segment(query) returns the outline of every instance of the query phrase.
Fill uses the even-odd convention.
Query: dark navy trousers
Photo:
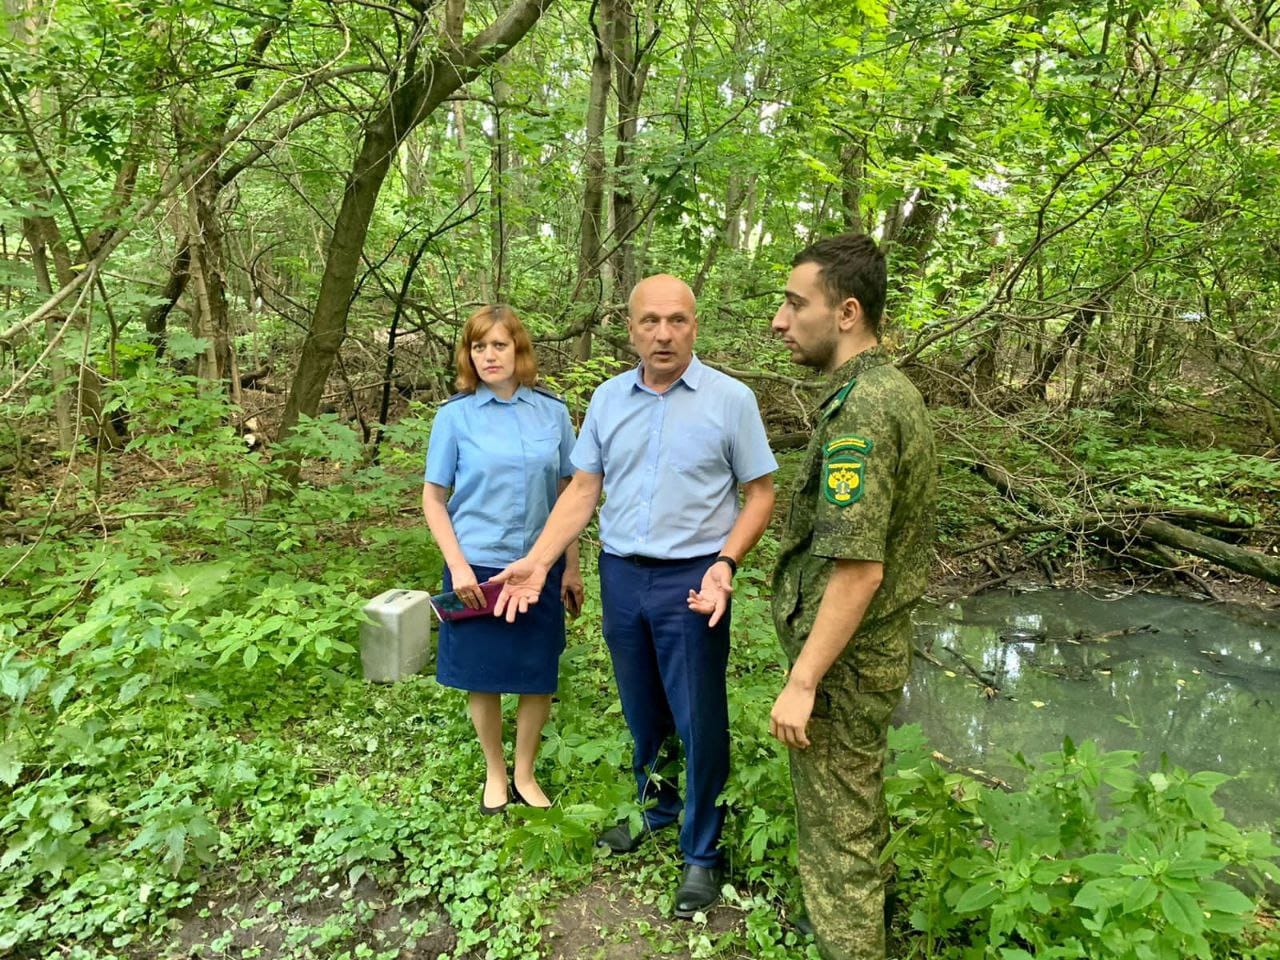
[[[624,715],[634,740],[633,768],[641,804],[657,801],[645,814],[649,828],[656,829],[676,821],[683,805],[669,761],[675,756],[674,734],[684,746],[686,789],[680,844],[686,863],[712,868],[720,864],[719,843],[725,812],[717,800],[727,780],[729,768],[728,714],[725,678],[730,641],[729,610],[714,629],[708,627],[708,617],[688,610],[688,590],[697,590],[715,556],[675,561],[620,557],[602,552],[599,561],[604,635],[612,660]]]

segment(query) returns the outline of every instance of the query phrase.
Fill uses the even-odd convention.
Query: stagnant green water
[[[1280,614],[1234,605],[1214,605],[1151,594],[1116,598],[1077,591],[995,592],[940,606],[923,606],[917,611],[916,643],[943,663],[941,668],[918,657],[896,722],[919,722],[935,749],[961,763],[1017,783],[1021,774],[1011,755],[1019,751],[1029,759],[1060,746],[1065,738],[1092,739],[1105,749],[1137,749],[1153,769],[1164,753],[1173,764],[1192,770],[1209,769],[1240,776],[1219,789],[1217,797],[1237,824],[1274,826],[1280,822]],[[999,692],[990,700],[956,654],[994,682]],[[1150,628],[1092,643],[1071,644],[1068,639]]]

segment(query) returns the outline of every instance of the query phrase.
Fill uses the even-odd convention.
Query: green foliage
[[[897,758],[885,790],[892,815],[899,823],[887,851],[897,865],[899,890],[910,904],[909,925],[923,935],[923,955],[942,958],[1000,957],[1004,960],[1044,957],[1138,960],[1280,956],[1280,937],[1258,922],[1256,901],[1240,889],[1255,891],[1280,876],[1275,860],[1280,850],[1266,832],[1244,832],[1225,821],[1211,794],[1227,777],[1214,773],[1190,773],[1174,767],[1142,775],[1135,752],[1102,752],[1090,741],[1077,747],[1068,739],[1061,750],[1027,764],[1025,788],[1009,794],[983,785],[961,773],[948,773],[929,757],[918,728],[896,729],[890,741]]]
[[[123,945],[190,898],[207,878],[209,864],[274,839],[281,814],[306,798],[311,775],[299,765],[291,745],[273,739],[269,750],[244,746],[237,736],[278,726],[306,699],[321,692],[331,699],[352,670],[362,600],[381,590],[389,567],[437,579],[440,559],[422,530],[372,527],[368,536],[376,551],[340,544],[344,523],[384,509],[379,487],[366,499],[341,484],[292,503],[260,500],[272,487],[274,466],[228,430],[226,402],[200,394],[196,381],[144,362],[122,387],[147,426],[137,445],[188,470],[210,469],[235,483],[178,485],[116,508],[135,517],[104,541],[71,534],[0,552],[11,579],[0,592],[0,704],[5,709],[0,778],[10,789],[0,803],[0,856],[7,884],[0,906],[0,950],[96,936]],[[349,430],[320,421],[303,432],[307,444],[322,443],[328,456],[349,440]],[[362,848],[338,834],[324,839],[352,863],[377,857],[378,847]],[[155,509],[167,502],[187,505],[182,514]],[[367,822],[360,843],[374,843],[375,833]],[[414,480],[397,475],[396,491]]]
[[[1094,476],[1121,495],[1142,502],[1208,510],[1220,514],[1229,520],[1251,525],[1259,522],[1259,514],[1249,505],[1256,501],[1265,501],[1271,492],[1280,487],[1280,463],[1263,457],[1243,455],[1224,448],[1194,449],[1150,442],[1140,443],[1126,442],[1114,433],[1086,431],[1077,442],[1075,450],[1089,465]]]
[[[390,575],[387,558],[423,549],[421,527],[370,524],[357,542],[343,543],[344,518],[372,511],[356,465],[353,492],[323,520],[280,505],[265,505],[252,523],[227,514],[242,507],[228,495],[219,523],[207,523],[219,500],[202,498],[187,519],[137,522],[113,540],[70,551],[38,545],[18,569],[28,588],[0,593],[0,621],[10,648],[0,655],[0,686],[6,710],[0,773],[12,790],[0,800],[0,865],[9,881],[0,903],[0,947],[28,954],[65,941],[114,950],[142,948],[196,899],[259,885],[302,904],[372,880],[408,903],[437,905],[457,936],[458,955],[481,948],[496,958],[542,955],[548,901],[570,894],[600,869],[593,839],[602,826],[638,814],[629,773],[629,745],[599,634],[599,596],[591,575],[586,608],[563,658],[559,702],[546,732],[540,779],[559,802],[552,811],[516,810],[501,822],[479,816],[475,801],[481,758],[460,696],[422,676],[384,689],[363,684],[352,649],[360,599],[404,579],[409,562]],[[1211,798],[1221,777],[1168,770],[1141,776],[1132,755],[1069,747],[1029,765],[1026,792],[1001,794],[934,766],[917,731],[898,731],[887,793],[895,824],[892,849],[911,926],[903,941],[933,957],[1022,956],[1158,957],[1207,944],[1216,956],[1273,956],[1276,948],[1250,919],[1253,902],[1223,881],[1275,877],[1271,839],[1231,827]],[[782,677],[762,569],[748,563],[737,576],[730,710],[734,756],[725,844],[744,922],[740,932],[679,931],[693,956],[795,957],[807,950],[778,915],[795,908],[794,841],[786,757],[763,723]],[[335,905],[322,907],[324,919],[291,935],[286,954],[365,949],[358,917]],[[665,910],[677,859],[670,842],[660,841],[640,861],[641,888]],[[414,488],[419,452],[392,444],[385,457],[412,472],[398,478]],[[402,436],[416,447],[421,425],[408,423]]]
[[[1280,466],[1274,459],[1239,452],[1225,445],[1196,445],[1193,436],[1155,425],[1138,428],[1103,408],[1075,409],[1066,417],[1045,418],[1040,410],[1004,417],[980,416],[951,406],[934,409],[933,419],[942,440],[938,531],[942,542],[958,547],[987,539],[983,527],[1001,531],[1027,524],[1057,521],[1063,532],[1090,527],[1098,516],[1140,507],[1143,511],[1192,510],[1241,526],[1265,526],[1276,518],[1273,490],[1280,484]],[[978,464],[991,464],[1006,470],[1040,509],[997,495],[991,483],[974,471]],[[1027,550],[1039,545],[1037,539],[1018,539]],[[1042,536],[1063,538],[1055,531]]]
[[[545,378],[548,386],[562,396],[578,420],[585,415],[587,405],[596,387],[628,366],[625,362],[606,356],[581,360]]]
[[[340,414],[303,417],[284,445],[250,453],[234,425],[247,412],[274,419],[272,394],[239,411],[194,371],[210,343],[190,289],[170,315],[161,358],[141,324],[166,282],[194,193],[184,183],[148,218],[136,212],[174,171],[211,149],[210,179],[271,143],[271,153],[228,183],[214,205],[233,341],[243,368],[275,365],[275,387],[287,382],[326,263],[327,238],[364,122],[386,98],[388,64],[404,63],[409,36],[437,37],[439,5],[264,3],[159,2],[147,8],[91,0],[35,4],[2,45],[0,328],[44,301],[26,228],[40,216],[76,261],[82,234],[129,227],[57,350],[42,356],[55,322],[4,345],[0,496],[8,545],[0,547],[0,871],[0,954],[136,952],[205,893],[273,884],[302,899],[333,899],[370,880],[442,911],[458,932],[458,953],[535,957],[544,946],[545,907],[600,869],[591,839],[601,825],[638,814],[626,772],[628,748],[592,599],[565,655],[561,700],[547,732],[545,783],[561,799],[555,810],[484,822],[473,812],[479,758],[460,698],[422,678],[380,691],[360,683],[354,649],[361,600],[391,586],[433,587],[441,561],[415,514],[432,407],[415,401],[384,433],[377,460]],[[978,459],[1005,464],[1070,528],[1108,497],[1200,509],[1267,525],[1279,476],[1274,460],[1233,452],[1212,428],[1200,439],[1155,426],[1162,405],[1250,419],[1276,385],[1278,269],[1269,245],[1277,186],[1275,63],[1207,6],[1086,4],[1022,7],[817,3],[677,6],[645,58],[641,125],[624,150],[607,123],[610,192],[643,214],[625,231],[609,210],[603,279],[588,299],[578,281],[590,5],[564,6],[442,113],[410,133],[375,207],[338,371],[353,402],[384,376],[372,333],[384,330],[406,249],[465,208],[474,215],[432,242],[403,299],[425,342],[400,354],[394,376],[440,387],[458,322],[488,282],[545,336],[617,307],[624,262],[701,279],[699,350],[727,366],[795,373],[765,330],[794,247],[855,222],[891,241],[890,338],[909,342],[992,302],[997,308],[925,354],[968,374],[975,341],[1003,336],[996,377],[1016,387],[1083,297],[1105,290],[1108,310],[1063,365],[1124,395],[1124,412],[939,410],[946,445],[939,528],[944,547],[1036,520],[973,474]],[[945,957],[1277,955],[1231,883],[1269,872],[1270,842],[1222,822],[1207,774],[1137,773],[1133,758],[1082,746],[1037,762],[1024,793],[1002,796],[924,762],[922,745],[902,738],[890,790],[914,952]],[[742,934],[695,927],[683,938],[692,956],[796,957],[805,950],[778,918],[797,898],[786,757],[764,727],[782,672],[767,613],[767,543],[738,576],[731,706],[734,765],[726,842],[745,920]],[[86,365],[103,379],[103,411],[128,428],[123,455],[85,443],[57,454],[73,469],[36,489],[11,482],[52,434],[55,408],[79,391],[74,377],[55,384],[49,359]],[[539,349],[548,381],[580,415],[594,386],[628,361],[570,358],[557,338]],[[284,952],[366,955],[354,909],[341,907]],[[668,846],[630,875],[661,906],[675,864]],[[797,421],[798,391],[760,380],[772,426]],[[117,173],[139,160],[133,204],[111,196]],[[477,171],[478,195],[458,201],[463,158]],[[283,464],[300,463],[307,479],[291,493],[281,481]],[[490,12],[470,4],[468,37]]]

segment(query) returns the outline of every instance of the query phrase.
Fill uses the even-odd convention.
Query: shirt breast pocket
[[[700,478],[710,477],[726,468],[727,462],[724,437],[720,430],[709,427],[689,427],[677,432],[672,438],[670,445],[671,466],[679,473]]]
[[[560,461],[559,453],[560,435],[557,431],[540,429],[521,433],[520,441],[523,446],[526,463],[530,466],[550,466],[557,469]]]

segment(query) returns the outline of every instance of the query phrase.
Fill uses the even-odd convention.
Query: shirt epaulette
[[[834,417],[842,407],[849,394],[856,385],[858,376],[854,376],[838,390],[832,394],[824,404],[822,410],[824,420]]]
[[[539,384],[532,387],[535,392],[548,397],[561,403],[567,403],[562,397],[551,390]]]
[[[451,396],[441,403],[441,406],[443,406],[465,397],[473,395],[469,392],[465,391],[461,391]]]

